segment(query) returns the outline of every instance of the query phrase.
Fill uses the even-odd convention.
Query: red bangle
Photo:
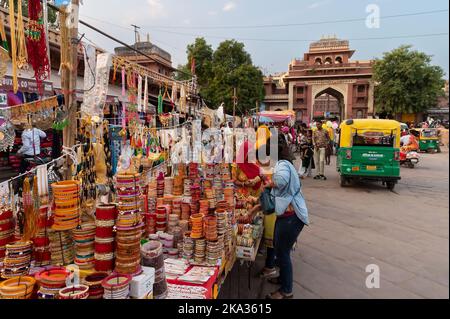
[[[113,242],[109,243],[95,243],[95,252],[98,253],[103,254],[107,254],[113,252],[115,248]]]
[[[114,237],[113,232],[113,227],[97,227],[95,236],[101,238],[109,238]]]
[[[96,219],[103,220],[115,220],[117,216],[117,209],[116,205],[98,205],[96,208]]]
[[[9,222],[4,224],[0,224],[0,232],[12,229],[14,226],[12,222],[11,221]]]
[[[114,290],[118,290],[124,287],[125,287],[131,282],[132,278],[130,275],[114,274],[109,276],[102,281],[102,287],[107,289]]]
[[[11,211],[7,210],[9,211],[0,212],[0,221],[7,220],[5,219],[10,219],[14,216],[13,215],[12,211]]]
[[[101,272],[108,272],[113,270],[114,266],[114,261],[113,259],[111,260],[95,260],[95,270]]]
[[[12,235],[4,239],[0,239],[0,247],[1,247],[5,246],[10,243],[14,240],[14,236]]]
[[[41,247],[46,246],[50,244],[50,241],[48,237],[36,237],[38,238],[34,238],[33,241],[35,247]]]

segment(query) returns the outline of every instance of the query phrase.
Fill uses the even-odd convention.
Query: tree
[[[261,102],[264,98],[263,75],[261,71],[256,67],[252,65],[252,61],[250,55],[245,51],[244,44],[232,40],[228,40],[221,43],[215,51],[206,42],[203,38],[197,38],[194,44],[188,45],[188,63],[180,69],[185,71],[191,69],[192,58],[195,58],[196,72],[200,89],[200,93],[208,105],[216,107],[224,103],[226,112],[231,113],[233,109],[233,89],[236,88],[238,97],[238,112],[243,113],[247,110],[254,108],[257,101]]]
[[[443,77],[445,72],[438,66],[431,65],[431,56],[425,54],[411,49],[411,46],[402,46],[384,54],[382,59],[376,60],[373,69],[374,75],[374,79],[377,84],[375,88],[375,103],[377,112],[382,113],[394,114],[407,113],[415,113],[422,112],[434,104],[442,90],[444,83]]]
[[[191,72],[192,68],[192,64],[194,61],[195,69],[195,73],[198,79],[198,84],[203,87],[206,87],[212,77],[212,66],[213,50],[211,46],[207,44],[206,40],[203,38],[197,38],[194,43],[187,46],[187,54],[188,60],[187,67]]]

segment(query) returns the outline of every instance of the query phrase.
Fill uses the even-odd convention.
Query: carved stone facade
[[[265,104],[267,110],[288,109],[297,111],[297,120],[309,123],[315,118],[336,117],[340,120],[351,118],[373,118],[374,110],[373,96],[374,86],[372,79],[372,61],[354,61],[350,60],[355,51],[350,49],[348,41],[334,38],[328,38],[312,43],[308,52],[304,54],[304,58],[300,60],[295,59],[290,63],[288,72],[274,76],[270,76],[264,79],[266,94]],[[325,94],[333,96],[338,102],[339,112],[330,112],[334,115],[314,109],[315,101]]]

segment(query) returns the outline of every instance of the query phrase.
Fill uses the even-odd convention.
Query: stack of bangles
[[[54,201],[55,205],[53,230],[60,231],[75,229],[79,225],[80,219],[80,182],[76,181],[64,181],[60,182],[54,183],[50,186],[52,186]]]
[[[156,229],[155,227],[156,232],[161,231],[166,231],[167,225],[167,210],[165,206],[157,206],[156,208],[156,212],[155,216],[156,220]]]
[[[119,212],[118,217],[116,224],[117,227],[131,227],[141,223],[142,222],[142,218],[139,209],[132,210],[128,211],[124,211],[119,208]]]
[[[192,214],[190,218],[191,222],[191,228],[192,226],[191,233],[191,238],[198,239],[202,238],[203,236],[203,215],[201,214],[194,214],[193,216]]]
[[[33,258],[35,262],[34,265],[37,267],[47,266],[51,264],[51,260],[50,241],[48,234],[49,229],[51,228],[52,222],[48,216],[49,206],[41,206],[39,210],[38,229],[39,229],[37,235],[33,239]]]
[[[141,272],[141,268],[140,263],[141,259],[140,252],[140,244],[145,224],[142,223],[138,225],[133,227],[116,227],[116,256],[115,269],[116,273],[137,275]]]
[[[72,235],[70,231],[54,231],[52,230],[48,233],[50,241],[51,261],[52,265],[68,265],[73,263],[74,259],[73,242]]]
[[[83,284],[89,287],[89,295],[88,299],[103,299],[104,289],[102,286],[102,282],[107,276],[108,278],[108,274],[104,272],[98,272],[89,275],[83,279]]]
[[[94,256],[95,264],[95,270],[102,272],[111,272],[114,268],[114,259],[115,243],[114,232],[115,220],[117,216],[117,207],[112,204],[110,205],[100,205],[96,207],[96,219],[95,242],[95,252]]]
[[[104,289],[103,299],[128,299],[129,293],[129,286],[132,279],[131,275],[115,274],[105,278],[102,282],[102,286]]]
[[[15,277],[0,283],[0,299],[30,299],[33,293],[36,281],[33,277],[25,276]]]
[[[217,217],[215,216],[206,216],[204,219],[204,229],[205,237],[207,241],[216,241],[217,239]]]
[[[67,300],[77,300],[88,299],[89,295],[89,287],[85,285],[79,285],[77,286],[69,286],[59,290],[58,297],[58,299]]]
[[[21,276],[28,275],[31,263],[32,255],[32,244],[31,240],[26,242],[18,242],[14,244],[8,244],[6,247],[6,257],[4,261],[2,273],[2,277],[7,279],[12,278],[17,276]]]
[[[6,245],[11,243],[14,239],[14,223],[13,214],[11,210],[6,210],[4,211],[0,210],[0,262],[3,260],[6,254]]]
[[[80,229],[73,230],[73,237],[75,245],[75,264],[81,269],[94,269],[94,243],[96,231],[96,225],[92,222],[82,224]]]
[[[66,287],[66,280],[70,273],[66,268],[62,267],[54,267],[47,270],[43,270],[37,273],[35,276],[36,279],[39,284],[40,288],[38,292],[38,299],[57,299],[60,290]]]

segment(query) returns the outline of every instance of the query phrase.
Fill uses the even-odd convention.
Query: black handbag
[[[275,211],[275,198],[271,193],[272,188],[265,188],[263,192],[261,193],[260,198],[260,202],[262,210],[265,215],[269,215],[274,213]]]

